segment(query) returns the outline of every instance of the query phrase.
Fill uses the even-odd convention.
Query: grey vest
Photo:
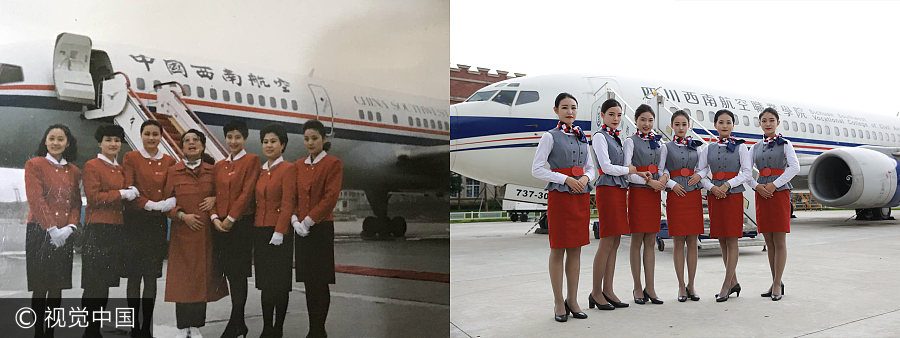
[[[759,171],[763,170],[764,168],[777,169],[785,169],[787,166],[787,160],[784,151],[784,146],[789,143],[785,143],[780,145],[776,143],[773,147],[769,148],[767,146],[764,142],[761,141],[753,147],[753,161]],[[770,176],[759,176],[756,183],[763,184],[771,183],[776,180],[781,175],[774,175]],[[790,182],[780,187],[777,187],[776,191],[780,191],[793,188]]]
[[[662,143],[661,145],[655,149],[650,149],[650,141],[642,139],[641,137],[635,134],[629,137],[633,141],[634,147],[631,164],[637,167],[652,165],[658,165],[660,160]],[[659,168],[657,173],[653,173],[652,177],[655,181],[659,179],[659,171],[663,170]],[[631,186],[638,187],[649,188],[649,185],[635,184],[631,184]]]
[[[688,192],[699,189],[701,188],[699,182],[691,187],[687,184],[690,180],[690,176],[686,176],[672,177],[672,173],[679,171],[684,168],[695,170],[699,159],[697,149],[692,149],[686,146],[679,146],[674,141],[664,144],[667,148],[666,168],[670,173],[670,180],[671,180],[679,184]],[[666,190],[671,191],[671,189]]]
[[[589,153],[584,149],[586,144],[579,141],[577,136],[567,134],[555,128],[548,131],[553,136],[553,146],[547,160],[551,170],[564,168],[579,167],[584,167],[590,157]],[[549,191],[554,190],[562,192],[570,192],[568,185],[550,182],[545,189]],[[588,193],[593,190],[593,186],[589,181],[587,186],[582,193]]]
[[[711,177],[718,171],[739,173],[741,168],[739,151],[739,147],[744,147],[744,144],[736,145],[734,152],[729,152],[725,146],[721,146],[716,143],[710,143],[708,146],[707,158]],[[741,193],[745,190],[743,183],[730,189],[726,194]],[[716,186],[720,186],[730,179],[720,180],[713,179],[711,182]]]
[[[624,166],[624,154],[622,146],[618,144],[613,136],[606,132],[601,131],[594,134],[593,138],[604,137],[607,143],[607,153],[612,165]],[[629,186],[625,176],[613,176],[606,174],[602,174],[594,181],[594,186],[617,186],[621,188],[626,188]],[[599,163],[595,160],[596,167],[600,168]]]

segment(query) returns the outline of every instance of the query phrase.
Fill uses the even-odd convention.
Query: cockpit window
[[[470,98],[465,101],[466,102],[470,102],[485,101],[490,99],[497,91],[495,90],[490,90],[488,91],[483,91],[474,93]]]
[[[500,103],[507,105],[512,105],[513,101],[515,97],[516,91],[512,90],[503,90],[505,91],[500,91],[500,93],[495,96],[492,101]]]
[[[511,83],[507,86],[510,87],[519,87],[520,83]]]
[[[539,95],[537,91],[521,91],[516,101],[515,105],[520,105],[535,102],[539,100]]]
[[[499,83],[495,85],[493,86],[495,87],[502,87],[506,85],[506,83]]]

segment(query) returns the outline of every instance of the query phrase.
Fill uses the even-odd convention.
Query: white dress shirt
[[[605,136],[600,134],[606,132],[600,131],[602,132],[595,133],[592,139],[592,147],[594,151],[594,154],[603,173],[612,176],[621,176],[629,174],[629,167],[630,163],[624,162],[625,165],[616,165],[612,164],[608,153],[609,148],[607,140]]]
[[[631,165],[632,164],[632,160],[634,148],[634,140],[630,137],[628,137],[623,140],[624,163]],[[667,150],[663,143],[658,142],[661,149],[660,154],[659,161],[657,164],[659,174],[662,175],[661,171],[665,166],[667,154]],[[630,174],[626,177],[630,183],[646,185],[647,181],[644,178],[637,174]]]
[[[772,182],[778,189],[788,183],[792,178],[798,174],[800,170],[799,161],[792,144],[789,142],[784,144],[784,154],[787,161],[787,165],[785,169],[785,172]],[[751,178],[749,185],[754,189],[760,184]],[[753,145],[754,149],[758,146],[766,146],[765,142],[761,141]]]
[[[552,134],[548,132],[543,134],[538,144],[536,152],[533,160],[532,169],[532,175],[536,178],[553,183],[564,184],[568,176],[564,174],[555,172],[547,168],[547,159],[553,147],[554,142]],[[583,143],[584,152],[588,156],[583,169],[590,182],[596,178],[596,169],[589,155],[590,149],[587,143]],[[572,135],[570,133],[565,134]]]
[[[740,161],[740,171],[737,176],[728,180],[727,182],[731,188],[734,188],[753,179],[752,174],[752,157],[749,148],[744,144],[739,144],[735,146],[738,149]],[[711,173],[707,158],[708,148],[713,146],[726,147],[728,144],[715,143],[711,143],[698,149],[698,155],[699,159],[698,163],[698,167],[705,170],[706,173]],[[714,186],[709,178],[704,173],[701,185],[708,190]]]

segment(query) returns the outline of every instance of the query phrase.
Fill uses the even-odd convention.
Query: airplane
[[[451,106],[450,164],[452,171],[494,185],[513,184],[540,190],[547,184],[532,177],[530,169],[537,143],[544,132],[555,127],[558,121],[552,110],[557,93],[567,92],[575,96],[579,104],[576,123],[590,136],[602,126],[599,106],[609,98],[615,98],[624,106],[621,127],[625,136],[637,131],[633,121],[634,109],[642,103],[650,104],[656,113],[654,130],[670,140],[673,134],[669,126],[672,113],[683,108],[690,116],[693,137],[709,141],[717,135],[712,121],[714,113],[723,108],[732,111],[737,118],[732,136],[747,140],[750,145],[763,139],[757,115],[767,107],[774,107],[780,113],[781,123],[777,131],[793,142],[802,170],[792,181],[795,192],[809,191],[815,199],[825,206],[856,209],[858,219],[890,219],[891,207],[900,205],[900,188],[897,183],[900,169],[900,120],[892,116],[825,108],[812,104],[760,98],[750,95],[675,83],[627,77],[586,74],[554,74],[531,76],[504,80],[480,89],[463,102]],[[747,189],[745,196],[745,215],[755,222],[753,190]]]
[[[78,141],[79,167],[98,150],[92,136],[98,125],[112,122],[123,126],[126,131],[127,151],[141,146],[139,126],[146,119],[158,119],[165,128],[161,149],[177,159],[181,158],[177,143],[184,131],[195,127],[208,135],[207,154],[218,160],[227,156],[222,128],[231,119],[244,119],[250,130],[246,150],[260,155],[259,130],[270,123],[281,123],[290,135],[284,158],[291,162],[306,156],[301,128],[308,119],[319,119],[325,124],[332,147],[329,153],[338,156],[344,164],[343,190],[364,190],[374,214],[363,221],[363,238],[401,236],[406,233],[406,219],[401,216],[389,217],[388,200],[392,192],[422,192],[440,197],[449,191],[448,163],[449,117],[446,100],[405,94],[306,76],[300,76],[234,62],[202,60],[181,56],[177,52],[153,50],[141,46],[99,43],[95,46],[88,36],[62,32],[52,41],[32,41],[0,47],[0,142],[0,167],[22,168],[35,149],[44,130],[52,124],[63,123],[69,127]]]

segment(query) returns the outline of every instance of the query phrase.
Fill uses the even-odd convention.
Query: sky
[[[153,50],[171,51],[180,55],[235,64],[246,64],[301,75],[313,73],[315,77],[423,96],[447,99],[449,95],[449,0],[388,0],[384,1],[346,0],[177,1],[173,0],[139,1],[99,1],[95,0],[59,1],[3,0],[0,4],[0,45],[37,39],[51,41],[62,31],[90,36],[95,47],[108,43],[145,46]],[[25,199],[22,170],[0,169],[0,201],[15,200],[13,189],[19,187]]]
[[[900,31],[900,1],[578,1],[562,0],[540,3],[500,0],[490,1],[452,0],[450,6],[450,66],[460,64],[534,75],[560,73],[589,73],[665,80],[774,100],[778,99],[853,112],[868,112],[895,116],[900,110],[900,101],[895,99],[900,91],[900,71],[896,33]]]

